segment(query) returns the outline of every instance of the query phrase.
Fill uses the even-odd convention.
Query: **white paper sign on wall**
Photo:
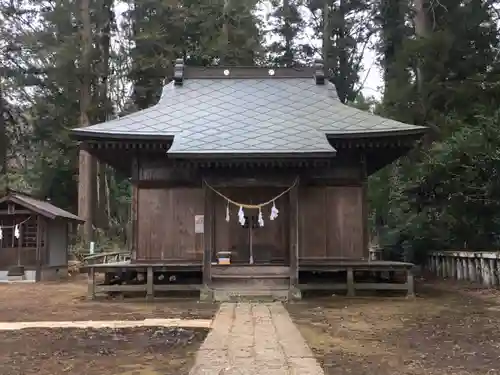
[[[195,233],[204,233],[204,215],[195,215]]]

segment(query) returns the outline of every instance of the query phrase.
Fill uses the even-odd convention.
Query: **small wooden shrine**
[[[69,236],[71,223],[83,223],[82,219],[45,201],[39,200],[19,192],[9,191],[4,197],[0,198],[0,281],[7,281],[11,278],[38,281],[53,280],[67,277]]]
[[[212,292],[225,288],[239,288],[237,279],[245,277],[262,281],[276,277],[295,296],[299,296],[301,270],[336,270],[340,261],[350,261],[366,268],[368,260],[368,239],[366,185],[368,176],[408,152],[427,128],[392,121],[345,105],[338,100],[335,87],[326,79],[320,62],[311,68],[220,67],[200,68],[185,66],[180,59],[176,62],[174,80],[167,84],[158,103],[150,108],[108,122],[74,130],[74,136],[81,141],[81,147],[103,161],[128,174],[133,184],[132,214],[134,243],[131,267],[154,267],[150,275],[165,272],[164,280],[180,280],[167,275],[178,274],[182,269],[197,270],[202,276],[199,285],[202,290]]]

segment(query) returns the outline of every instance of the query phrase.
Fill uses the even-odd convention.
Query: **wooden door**
[[[228,204],[222,197],[217,196],[215,202],[215,253],[222,251],[231,251],[231,263],[248,263],[249,257],[249,243],[250,229],[246,226],[240,226],[238,219],[238,207],[232,204]],[[222,188],[217,190],[226,196],[235,201],[241,202],[244,197],[238,189]],[[226,211],[229,207],[230,216],[229,221],[226,221]],[[215,261],[217,254],[214,254],[213,258]]]
[[[216,251],[231,251],[233,263],[249,263],[251,255],[255,264],[265,264],[272,263],[283,264],[288,262],[288,206],[289,198],[287,194],[275,202],[279,212],[278,218],[274,220],[269,220],[272,205],[265,206],[262,210],[264,226],[260,226],[258,222],[259,211],[255,209],[244,209],[246,223],[242,226],[238,220],[238,213],[239,207],[230,204],[230,222],[225,221],[227,203],[221,198],[216,201],[215,219],[216,227]],[[281,188],[253,188],[237,188],[225,189],[223,194],[235,201],[246,204],[258,204],[270,200],[281,192]]]

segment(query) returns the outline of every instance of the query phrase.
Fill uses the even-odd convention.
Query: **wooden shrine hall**
[[[176,60],[173,80],[164,87],[160,100],[154,106],[114,120],[73,131],[83,150],[130,176],[133,186],[132,212],[133,230],[132,262],[125,264],[91,266],[90,297],[101,291],[144,291],[150,298],[158,291],[197,289],[203,299],[227,300],[245,294],[268,296],[284,299],[300,298],[302,289],[345,289],[351,296],[357,289],[403,289],[413,294],[412,264],[368,259],[367,177],[408,152],[425,132],[426,128],[393,121],[345,105],[339,101],[335,87],[327,80],[321,62],[307,68],[219,67],[189,67]],[[402,283],[387,283],[358,282],[356,278],[367,271],[402,271],[408,274]],[[95,285],[95,272],[122,274],[119,285]]]

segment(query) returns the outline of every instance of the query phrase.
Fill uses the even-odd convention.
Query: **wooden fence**
[[[500,286],[500,251],[494,252],[453,251],[445,251],[441,252],[433,252],[428,255],[427,269],[439,277],[476,282],[488,287],[493,287]]]

